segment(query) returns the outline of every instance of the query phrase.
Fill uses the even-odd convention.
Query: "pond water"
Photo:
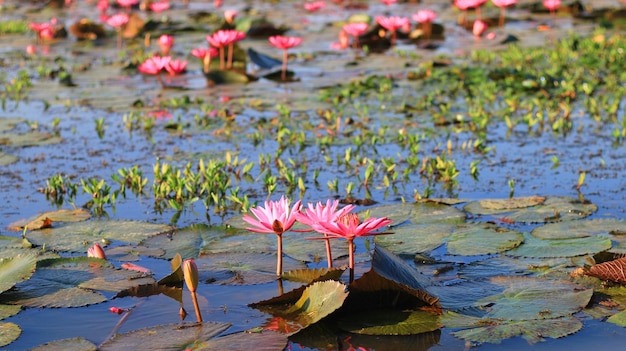
[[[191,225],[237,225],[243,209],[226,195],[246,197],[252,206],[284,195],[307,203],[335,199],[373,199],[373,207],[357,203],[356,211],[374,210],[381,205],[398,206],[421,197],[458,199],[454,207],[462,211],[469,201],[535,196],[566,197],[597,204],[597,210],[584,220],[625,219],[626,178],[622,176],[626,163],[626,102],[623,83],[624,47],[617,48],[608,68],[570,73],[550,68],[563,54],[578,65],[581,58],[558,46],[561,39],[593,36],[602,44],[621,39],[621,1],[565,1],[554,19],[534,1],[522,1],[507,13],[506,27],[488,29],[495,39],[477,38],[456,23],[460,12],[447,1],[402,2],[388,6],[376,1],[360,1],[344,8],[330,1],[320,12],[307,13],[297,1],[227,1],[218,9],[213,2],[172,3],[172,8],[160,14],[132,10],[155,23],[152,46],[144,48],[144,36],[125,39],[123,49],[116,49],[114,32],[107,26],[108,37],[92,41],[79,41],[73,36],[38,45],[34,33],[0,34],[0,60],[3,102],[0,192],[0,226],[3,235],[19,237],[22,232],[8,230],[14,222],[53,210],[85,207],[98,219],[166,224],[182,230]],[[108,301],[78,308],[26,308],[0,322],[18,324],[22,334],[5,348],[9,350],[29,349],[48,342],[80,336],[98,345],[115,333],[124,333],[179,321],[179,302],[164,295],[114,298],[115,294],[103,292]],[[239,10],[239,18],[261,17],[305,39],[301,45],[290,50],[289,68],[297,80],[283,83],[262,76],[279,68],[264,69],[247,59],[246,72],[261,78],[246,84],[208,85],[199,60],[189,54],[192,48],[206,45],[205,36],[218,28],[226,9]],[[343,332],[325,349],[308,336],[291,335],[287,350],[337,350],[360,346],[367,350],[438,350],[455,350],[479,347],[483,350],[587,350],[598,345],[619,348],[626,340],[625,328],[580,310],[573,315],[584,324],[576,334],[532,344],[518,336],[496,343],[466,341],[451,334],[459,329],[446,327],[412,336],[365,336]],[[377,52],[373,50],[331,49],[343,23],[352,16],[407,15],[428,7],[436,11],[445,34],[425,50],[423,41],[401,37],[394,48]],[[235,176],[231,168],[223,208],[205,207],[201,199],[174,207],[153,194],[154,165],[158,162],[183,169],[188,163],[237,157],[246,162],[231,164],[234,170],[252,162],[251,170]],[[199,284],[198,295],[205,320],[232,323],[226,334],[264,326],[272,316],[247,305],[279,295],[277,282],[252,285]],[[1,6],[0,21],[44,22],[55,16],[67,28],[83,17],[98,21],[95,1],[77,1],[57,9],[37,1],[3,1]],[[162,33],[175,35],[174,56],[190,60],[186,74],[165,78],[165,87],[154,77],[136,72],[137,60],[159,50],[153,39]],[[113,191],[120,188],[111,176],[136,165],[149,180],[142,195],[127,192],[98,208],[79,180],[104,179]],[[452,281],[464,264],[497,258],[499,254],[451,255],[445,245],[425,253],[439,262],[452,262],[455,269],[439,278]],[[524,49],[545,48],[547,68],[528,57],[506,66],[489,54],[512,47]],[[467,212],[467,222],[494,222],[527,233],[541,224],[510,222],[503,216]],[[168,259],[143,256],[136,263],[151,270],[157,280],[171,272]],[[79,190],[56,199],[43,193],[56,175]],[[281,53],[268,45],[265,38],[247,38],[238,45],[279,59]],[[10,90],[20,78],[20,71],[27,72],[31,85],[17,98]],[[366,258],[371,241],[358,239],[357,254]],[[483,16],[494,22],[499,12],[492,4],[483,9]],[[110,307],[133,308],[125,319],[108,311]],[[366,259],[356,265],[357,277],[370,270],[371,263]],[[75,87],[60,83],[59,72],[69,71]],[[375,170],[369,186],[362,185],[368,166]],[[283,292],[301,287],[300,283],[284,282]],[[276,177],[276,189],[268,192],[268,175]],[[191,299],[184,289],[183,304],[191,313]],[[85,256],[85,252],[60,251],[61,256]],[[25,47],[36,44],[37,54],[26,54]],[[159,119],[148,115],[165,111],[168,115]],[[39,131],[33,142],[22,137]],[[416,265],[430,276],[433,268]],[[569,13],[579,3],[584,12]],[[502,43],[509,36],[516,37],[515,43]],[[594,73],[608,76],[606,80],[595,79]],[[447,171],[459,173],[444,181]],[[411,170],[411,155],[419,160]],[[530,90],[515,91],[529,83]],[[309,269],[323,265],[307,262]],[[109,249],[125,243],[113,241]],[[590,55],[602,56],[602,48]],[[582,85],[592,86],[588,95]],[[406,254],[408,264],[416,266]]]

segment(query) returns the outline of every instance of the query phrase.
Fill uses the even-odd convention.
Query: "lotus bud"
[[[194,294],[198,285],[199,277],[198,268],[193,259],[188,259],[183,262],[183,271],[185,282],[189,290]]]
[[[95,243],[92,247],[88,248],[87,254],[89,258],[90,257],[100,258],[106,260],[107,258],[105,253],[102,247],[97,243]]]

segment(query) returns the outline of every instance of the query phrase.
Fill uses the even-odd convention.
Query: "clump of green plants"
[[[28,23],[23,20],[4,20],[0,22],[0,35],[5,34],[25,34],[29,29]]]

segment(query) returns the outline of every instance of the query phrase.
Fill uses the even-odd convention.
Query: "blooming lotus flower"
[[[57,18],[53,18],[48,22],[43,22],[39,23],[37,22],[33,22],[29,23],[29,28],[37,33],[37,39],[39,43],[43,40],[49,40],[54,38],[55,32],[55,27],[57,23]]]
[[[182,73],[185,71],[187,64],[187,60],[181,61],[180,59],[176,59],[174,60],[170,60],[164,67],[165,70],[171,75],[177,75]]]
[[[168,55],[170,50],[174,43],[174,36],[164,34],[160,36],[158,40],[158,44],[160,47],[163,55]]]
[[[139,3],[139,0],[116,0],[116,1],[119,6],[129,8]]]
[[[517,3],[517,0],[492,0],[495,6],[499,7],[500,9],[499,26],[502,27],[504,26],[505,18],[505,8],[513,5]]]
[[[233,30],[219,30],[213,34],[206,37],[206,38],[210,45],[219,49],[220,51],[220,68],[224,70],[224,64],[225,60],[224,55],[224,48],[228,46],[229,50],[228,68],[232,67],[232,59],[233,47],[234,43],[243,39],[247,36],[244,32]]]
[[[381,0],[382,3],[388,6],[393,4],[397,2],[397,0]]]
[[[117,41],[118,48],[121,48],[122,44],[122,30],[121,32],[122,27],[126,25],[129,21],[129,17],[127,14],[123,13],[119,13],[107,18],[106,23],[117,31],[118,35],[118,43]]]
[[[147,59],[137,67],[138,71],[145,74],[154,75],[158,75],[168,64],[172,57],[167,56],[163,57],[158,56],[154,56]]]
[[[542,3],[544,7],[545,7],[552,12],[553,11],[557,10],[560,6],[561,4],[561,0],[543,0]]]
[[[198,48],[192,49],[191,54],[196,57],[200,58],[203,62],[203,70],[206,74],[207,73],[211,70],[210,69],[211,58],[215,57],[219,54],[218,53],[217,49],[211,47],[207,49],[202,48]]]
[[[472,31],[475,38],[477,38],[481,37],[483,33],[487,30],[488,26],[485,22],[480,20],[476,20],[473,25],[473,29]]]
[[[278,246],[277,271],[277,275],[282,275],[282,234],[291,229],[296,220],[295,214],[300,211],[301,201],[299,200],[290,208],[290,201],[283,196],[277,201],[265,201],[265,207],[250,208],[250,212],[257,218],[255,219],[246,214],[242,217],[244,221],[254,227],[246,228],[250,231],[258,233],[273,233],[277,235]]]
[[[359,44],[358,41],[359,37],[366,32],[369,26],[369,24],[365,22],[354,22],[343,25],[343,30],[354,38],[353,47],[357,48]]]
[[[351,213],[346,213],[334,221],[320,222],[319,224],[330,238],[342,238],[348,241],[349,251],[350,283],[354,278],[354,239],[358,237],[369,236],[384,234],[390,234],[383,232],[373,232],[393,222],[391,220],[385,217],[377,218],[370,218],[361,222],[357,214]]]
[[[101,13],[105,12],[108,8],[109,7],[109,3],[108,0],[99,0],[96,6],[97,6],[97,8]]]
[[[326,222],[332,222],[353,210],[357,206],[349,205],[338,210],[339,200],[330,201],[328,199],[325,205],[319,201],[315,206],[309,203],[306,210],[303,212],[301,211],[294,214],[297,221],[308,226],[312,229],[325,235],[325,239],[328,263],[328,268],[332,267],[332,257],[329,238],[324,227],[319,223]]]
[[[428,9],[420,10],[412,16],[412,19],[420,23],[426,40],[430,38],[432,31],[432,22],[437,16],[436,12]]]
[[[287,36],[278,35],[276,36],[272,36],[268,38],[270,45],[283,50],[283,56],[282,73],[281,77],[283,81],[286,80],[287,62],[288,57],[287,50],[290,48],[297,46],[301,44],[303,40],[301,37]]]
[[[105,253],[102,247],[97,243],[95,243],[92,247],[88,248],[87,255],[89,257],[91,257],[98,258],[106,260],[107,258]]]
[[[170,6],[169,2],[163,1],[161,2],[151,2],[149,5],[150,12],[151,11],[157,13],[162,12],[170,8]]]
[[[392,47],[395,43],[396,37],[396,33],[398,29],[405,28],[410,25],[409,19],[407,17],[391,16],[387,17],[381,16],[376,16],[376,22],[381,26],[387,30],[392,33],[391,42]]]
[[[307,2],[303,5],[306,11],[310,12],[314,12],[319,10],[325,7],[325,2],[323,1],[316,1],[312,2]]]

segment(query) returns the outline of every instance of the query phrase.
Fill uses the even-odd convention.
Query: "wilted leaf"
[[[91,213],[84,209],[79,208],[75,209],[61,209],[56,211],[46,212],[29,219],[19,220],[8,225],[9,230],[23,231],[25,227],[28,230],[35,230],[44,228],[48,228],[51,226],[46,224],[56,225],[56,222],[77,222],[84,221],[91,218]]]
[[[586,274],[596,277],[603,280],[607,280],[619,283],[624,284],[626,283],[626,258],[622,258],[614,260],[594,265],[587,270]]]
[[[316,281],[333,280],[339,280],[343,273],[344,273],[345,269],[335,268],[319,268],[315,269],[303,269],[291,271],[286,272],[282,274],[282,278],[286,280],[298,282],[309,283]]]
[[[76,337],[78,338],[73,338],[53,341],[36,347],[29,350],[32,351],[91,351],[96,351],[98,346],[89,341],[80,337]]]
[[[0,347],[8,345],[18,338],[22,332],[21,328],[17,325],[13,323],[5,322],[0,322]]]

